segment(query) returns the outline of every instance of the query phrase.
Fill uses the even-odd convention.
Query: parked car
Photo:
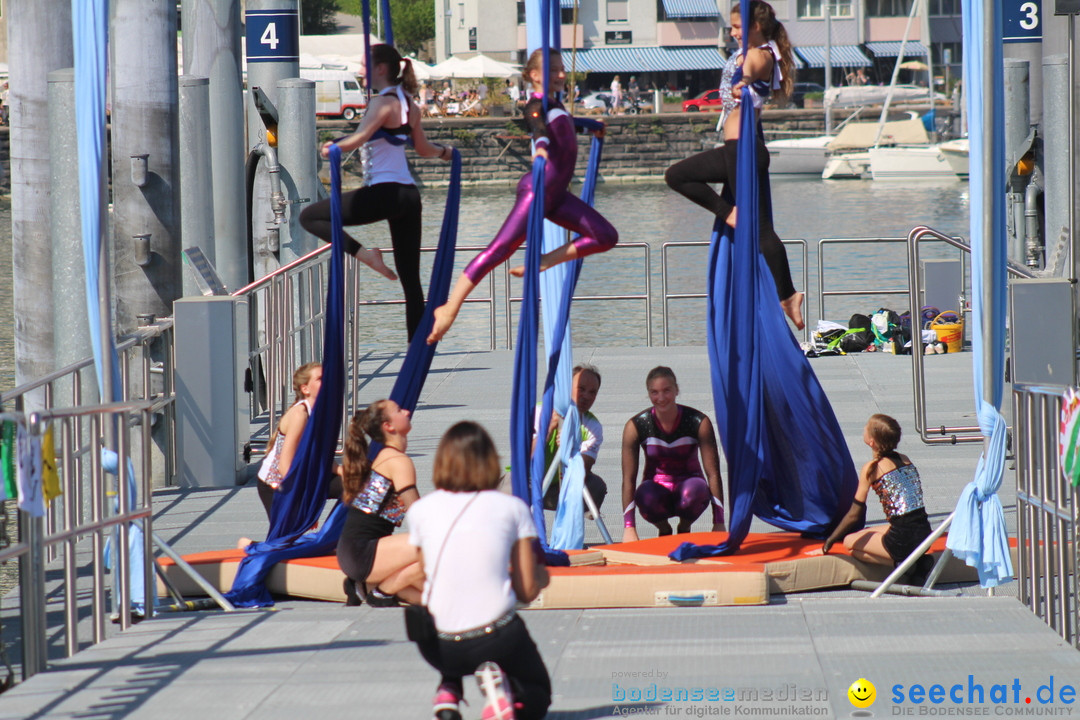
[[[356,75],[350,71],[324,68],[300,68],[300,77],[316,82],[315,101],[317,117],[341,117],[351,122],[364,112],[368,100]]]
[[[591,91],[581,98],[578,102],[586,109],[600,109],[606,112],[609,111],[613,101],[613,97],[610,92],[598,91]]]
[[[821,84],[809,82],[796,82],[791,95],[788,99],[788,107],[796,107],[800,108],[804,107],[804,99],[806,94],[817,93],[824,93],[825,89]]]
[[[722,101],[720,97],[720,93],[718,89],[712,89],[701,93],[698,97],[682,102],[682,110],[685,112],[695,112],[713,110],[719,110],[722,105]]]

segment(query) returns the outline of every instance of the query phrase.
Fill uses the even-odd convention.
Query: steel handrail
[[[669,332],[669,301],[679,299],[703,299],[708,297],[708,293],[673,293],[668,290],[667,268],[668,248],[703,247],[711,245],[711,241],[670,241],[662,244],[661,249],[662,309],[663,331],[663,346],[668,348],[670,339]],[[806,240],[797,238],[782,241],[784,245],[799,245],[802,249],[802,286],[805,290],[808,286],[808,244]],[[808,342],[810,338],[810,330],[809,313],[804,313],[803,340]]]

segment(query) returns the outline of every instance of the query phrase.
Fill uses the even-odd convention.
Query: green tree
[[[336,14],[341,11],[339,0],[301,0],[300,4],[301,14],[301,30],[303,34],[330,34],[336,30]]]
[[[434,3],[429,0],[390,0],[390,10],[395,43],[399,51],[406,54],[418,51],[425,41],[435,37],[435,16]],[[338,0],[342,12],[360,16],[362,12],[362,0]],[[373,16],[372,21],[374,30],[374,18],[380,0],[370,0]]]

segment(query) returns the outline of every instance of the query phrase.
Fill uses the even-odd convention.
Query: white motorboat
[[[776,175],[807,174],[816,175],[821,173],[826,164],[826,149],[829,143],[834,140],[834,136],[825,135],[813,137],[775,140],[765,143],[770,155],[769,174]]]
[[[968,178],[968,141],[963,139],[922,147],[879,147],[870,149],[870,173],[874,180],[911,181],[960,181]]]
[[[828,146],[828,155],[821,176],[825,179],[858,179],[871,177],[869,149],[875,146],[929,146],[929,137],[921,120],[914,118],[905,120],[893,121],[882,123],[853,123],[844,127]]]

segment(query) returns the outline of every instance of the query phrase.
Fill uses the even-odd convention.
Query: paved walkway
[[[1080,656],[1016,601],[1014,583],[988,599],[979,587],[953,588],[964,597],[868,599],[851,590],[774,597],[770,606],[657,610],[561,610],[524,613],[552,676],[555,692],[549,718],[567,720],[632,715],[675,717],[815,717],[959,715],[1071,714],[1080,675]],[[275,611],[173,615],[150,620],[82,652],[0,696],[0,718],[177,718],[207,720],[320,718],[428,718],[436,676],[404,638],[400,612],[284,599]],[[512,356],[509,352],[439,354],[429,377],[409,442],[423,490],[430,485],[431,460],[439,434],[453,421],[467,417],[485,423],[505,453]],[[672,365],[681,380],[681,402],[712,413],[705,352],[698,348],[604,348],[577,352],[577,360],[597,363],[605,377],[595,409],[609,435],[596,467],[618,498],[618,441],[624,420],[648,405],[643,376],[654,364]],[[893,413],[910,433],[913,426],[909,359],[866,354],[811,361],[833,402],[857,463],[868,455],[860,436],[865,417],[874,412]],[[253,486],[185,492],[157,492],[155,530],[182,553],[229,547],[242,535],[259,536],[266,522]],[[929,512],[936,521],[947,515],[974,470],[979,445],[925,446],[911,435],[900,446],[922,469]],[[928,357],[932,425],[973,424],[970,354]],[[364,390],[374,400],[387,393],[399,360],[372,355],[362,369],[373,374]],[[848,699],[847,688],[861,677],[876,685],[876,701],[866,710],[856,709]],[[480,716],[479,695],[469,686],[466,719]],[[1002,495],[1011,531],[1015,524],[1013,491]],[[605,503],[611,529],[617,532],[617,501]],[[869,521],[880,521],[882,511],[871,503]],[[754,532],[770,530],[755,520]],[[593,526],[586,539],[600,539]]]

